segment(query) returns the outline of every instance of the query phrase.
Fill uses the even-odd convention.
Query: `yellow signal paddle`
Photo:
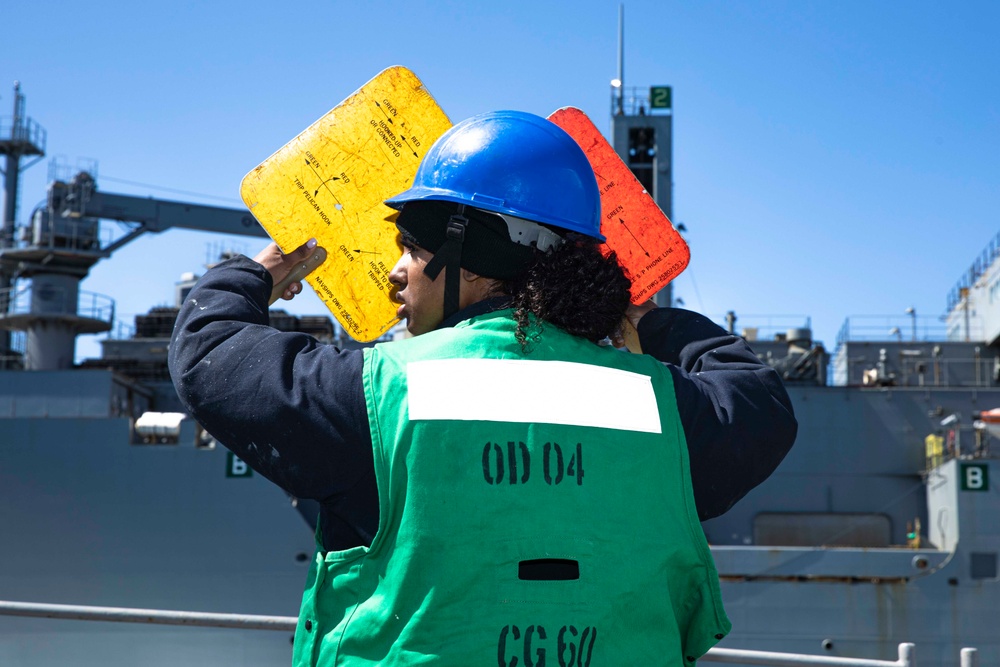
[[[367,343],[381,336],[397,322],[396,305],[390,298],[388,274],[400,254],[396,228],[391,222],[394,212],[381,202],[410,187],[423,154],[452,124],[417,77],[403,66],[384,70],[251,171],[241,182],[241,195],[244,203],[284,253],[315,237],[328,256],[306,279],[342,326],[356,340]]]

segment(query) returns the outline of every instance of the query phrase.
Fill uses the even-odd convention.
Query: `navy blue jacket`
[[[259,473],[297,498],[318,500],[323,548],[337,550],[370,543],[378,526],[378,503],[370,432],[362,384],[362,351],[340,350],[303,333],[281,332],[268,326],[268,300],[272,287],[272,277],[260,264],[239,256],[208,271],[190,293],[179,314],[169,349],[170,371],[179,396],[191,415],[211,434]],[[695,500],[701,520],[720,515],[773,472],[793,444],[797,427],[789,398],[776,371],[761,363],[742,338],[730,334],[700,314],[673,308],[650,311],[639,323],[638,332],[643,351],[667,364],[674,378],[677,403],[689,450]],[[490,303],[480,303],[456,314],[444,327],[490,308]]]

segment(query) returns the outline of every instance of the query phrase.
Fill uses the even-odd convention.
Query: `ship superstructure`
[[[847,318],[832,353],[813,337],[809,320],[745,322],[734,311],[718,318],[720,324],[747,339],[758,356],[782,373],[800,425],[795,446],[773,476],[721,517],[703,523],[721,577],[724,603],[735,628],[719,647],[896,661],[900,643],[915,643],[921,664],[958,665],[961,649],[974,646],[985,664],[1000,664],[1000,636],[993,613],[1000,608],[1000,494],[995,460],[1000,454],[1000,364],[1000,236],[989,243],[949,295],[945,318],[919,316],[912,308],[897,317],[856,316]],[[669,86],[625,87],[621,53],[618,78],[612,82],[612,137],[617,152],[667,215],[671,213],[672,90]],[[674,305],[666,289],[656,296],[659,305]]]
[[[26,224],[16,223],[19,159],[43,153],[44,130],[24,116],[24,98],[16,88],[14,117],[0,121],[0,150],[7,155],[5,215],[0,246],[0,328],[3,332],[0,387],[0,601],[295,616],[313,545],[310,510],[253,473],[182,412],[165,364],[176,307],[159,307],[135,319],[132,338],[104,340],[102,358],[74,364],[76,335],[110,330],[114,321],[114,300],[78,289],[91,267],[137,236],[175,226],[266,237],[247,211],[103,193],[89,171],[50,185],[46,205],[32,212]],[[291,633],[209,628],[185,628],[0,616],[0,664],[29,666],[70,665],[275,665],[289,661]],[[329,317],[300,318],[273,310],[275,327],[304,330],[332,343],[336,331]],[[102,219],[124,224],[127,230],[112,239],[105,234]],[[178,304],[195,278],[189,275],[177,287]]]
[[[976,647],[984,665],[1000,662],[1000,639],[992,614],[1000,605],[997,553],[1000,549],[1000,495],[996,487],[995,408],[1000,407],[1000,350],[981,340],[951,341],[937,321],[903,318],[850,318],[842,329],[829,367],[819,361],[826,355],[820,344],[809,344],[808,329],[792,329],[750,344],[758,354],[782,372],[801,428],[795,446],[775,474],[722,517],[703,523],[722,579],[723,597],[735,629],[721,646],[893,660],[900,642],[916,643],[921,664],[957,665],[961,648]]]

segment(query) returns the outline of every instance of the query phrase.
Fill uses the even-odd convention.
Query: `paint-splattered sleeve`
[[[170,372],[180,398],[191,414],[205,429],[258,472],[296,497],[323,500],[325,505],[373,475],[372,448],[362,387],[362,352],[342,351],[302,333],[280,331],[269,327],[267,299],[272,288],[272,278],[262,266],[244,257],[236,257],[208,271],[190,293],[179,314],[169,349]]]

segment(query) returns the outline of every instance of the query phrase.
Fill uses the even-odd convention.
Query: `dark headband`
[[[461,246],[460,266],[483,277],[501,280],[509,280],[517,277],[527,269],[535,259],[536,251],[533,247],[521,245],[511,241],[506,222],[499,215],[451,202],[429,200],[407,202],[398,215],[396,225],[412,238],[418,246],[436,254],[448,240],[448,226],[453,216],[460,215],[468,220]]]

